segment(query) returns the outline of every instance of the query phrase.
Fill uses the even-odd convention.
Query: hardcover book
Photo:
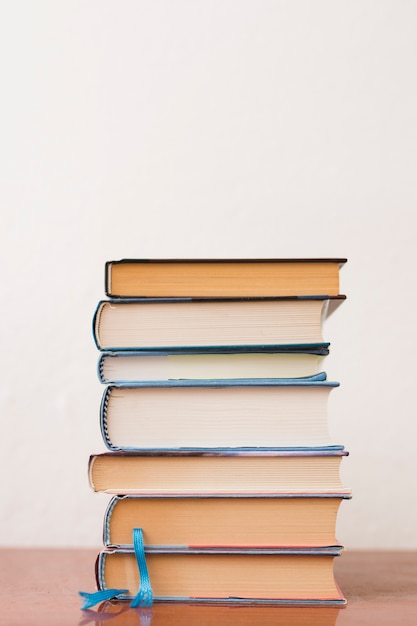
[[[127,259],[107,262],[105,268],[105,291],[108,296],[116,297],[222,297],[323,295],[339,295],[339,270],[346,263],[346,259],[328,258],[326,259],[223,259]]]
[[[152,587],[154,601],[175,602],[221,602],[291,604],[342,604],[346,602],[334,578],[334,558],[341,554],[342,546],[329,549],[281,549],[277,548],[236,550],[229,549],[217,550],[190,549],[168,550],[151,549],[145,550],[146,560]],[[134,597],[139,586],[140,580],[134,552],[130,550],[117,549],[100,551],[96,568],[98,589],[119,588],[128,590],[120,598],[130,599]]]
[[[142,527],[147,547],[181,546],[218,548],[228,546],[234,548],[244,547],[265,548],[274,546],[299,547],[328,547],[340,544],[335,536],[337,515],[342,500],[350,497],[349,493],[316,494],[287,492],[280,494],[268,494],[255,497],[235,496],[177,497],[116,496],[111,499],[104,516],[103,531],[103,542],[106,547],[133,549],[131,528]]]
[[[333,446],[328,430],[327,404],[330,392],[339,383],[326,381],[326,374],[322,373],[314,377],[291,379],[262,379],[186,380],[140,383],[133,385],[107,386],[103,395],[100,414],[101,433],[106,446],[112,450],[155,450],[184,448],[188,449],[229,448],[292,447]]]
[[[320,372],[325,358],[329,352],[328,343],[310,345],[278,346],[264,350],[249,347],[200,350],[184,349],[180,351],[172,351],[158,352],[146,350],[134,351],[104,351],[100,353],[97,370],[100,382],[107,384],[133,383],[139,381],[158,381],[196,379],[283,378],[290,378],[312,376]]]
[[[332,298],[322,297],[300,298],[273,298],[185,300],[148,299],[134,300],[104,300],[99,302],[93,317],[93,336],[99,350],[175,349],[211,347],[251,346],[266,347],[286,345],[323,343],[322,321],[345,299],[341,296]]]
[[[285,492],[316,493],[351,493],[344,488],[340,476],[340,465],[342,458],[348,454],[343,448],[329,448],[327,449],[272,450],[252,451],[234,449],[229,451],[191,452],[180,451],[172,452],[157,451],[144,453],[112,452],[91,455],[88,468],[90,484],[94,491],[118,495],[233,495],[246,495],[273,494]]]

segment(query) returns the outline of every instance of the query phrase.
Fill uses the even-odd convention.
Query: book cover
[[[145,549],[145,556],[154,602],[191,602],[255,604],[345,604],[345,600],[334,578],[334,560],[344,550],[340,545],[332,548],[284,549],[280,548],[260,549],[223,549],[215,550],[193,549]],[[107,550],[99,552],[96,567],[97,584],[99,589],[117,588],[127,590],[119,599],[133,599],[140,586],[139,572],[134,551],[125,549]]]
[[[269,296],[327,295],[339,295],[339,271],[347,260],[343,258],[311,259],[285,259],[125,259],[107,262],[105,268],[105,294],[115,297],[158,297]]]
[[[110,385],[105,388],[102,399],[100,413],[100,425],[104,442],[110,450],[185,449],[209,449],[291,447],[326,447],[334,444],[329,436],[327,409],[329,394],[339,383],[327,381],[325,372],[315,376],[295,379],[257,379],[179,380],[140,382],[130,385]]]
[[[186,348],[200,349],[209,347],[213,349],[251,346],[260,349],[285,345],[323,343],[323,321],[345,300],[344,296],[332,297],[277,298],[169,299],[135,299],[101,300],[97,305],[93,315],[92,326],[93,338],[99,350],[180,350]]]
[[[94,491],[118,495],[159,495],[163,496],[186,495],[252,495],[294,492],[311,493],[351,493],[342,484],[340,473],[341,459],[349,453],[343,447],[331,447],[323,449],[270,449],[254,450],[240,449],[196,451],[177,450],[173,451],[158,450],[137,452],[110,452],[91,455],[88,464],[88,472],[90,485]]]
[[[321,372],[324,359],[329,353],[329,343],[305,345],[269,346],[262,349],[250,346],[244,346],[232,348],[197,349],[187,348],[156,351],[144,350],[102,351],[99,356],[97,367],[98,379],[104,384],[127,384],[139,381],[156,381],[185,379],[270,378],[287,378],[311,376]]]
[[[256,497],[234,496],[149,497],[143,496],[114,496],[108,504],[103,521],[103,542],[106,547],[133,549],[131,528],[142,527],[146,547],[160,547],[169,546],[182,547],[241,548],[245,546],[264,548],[276,546],[297,548],[304,547],[330,547],[339,544],[336,535],[336,518],[342,501],[351,497],[349,493],[325,493],[317,494],[288,492],[279,494],[260,494]]]

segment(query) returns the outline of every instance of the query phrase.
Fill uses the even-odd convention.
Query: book
[[[159,350],[209,347],[254,346],[259,347],[324,343],[322,322],[344,299],[344,295],[338,297],[221,299],[191,300],[176,299],[103,300],[99,302],[93,316],[93,335],[97,348],[101,350]]]
[[[217,548],[222,546],[264,548],[276,546],[297,547],[328,547],[340,544],[335,536],[337,515],[342,500],[350,497],[349,493],[317,494],[287,493],[254,497],[162,497],[114,496],[108,504],[103,523],[103,546],[133,549],[132,540],[132,528],[142,527],[146,547],[180,546]]]
[[[191,452],[182,451],[170,452],[108,452],[91,455],[88,464],[89,484],[94,491],[117,495],[226,495],[254,495],[285,492],[318,493],[351,493],[343,487],[340,475],[340,461],[348,453],[342,447],[325,449],[251,451],[235,449],[229,451]]]
[[[339,295],[339,270],[347,261],[341,258],[305,259],[282,259],[125,259],[107,262],[105,266],[105,293],[112,297],[205,297],[288,296],[311,295]]]
[[[115,602],[107,601],[100,604],[96,611],[86,611],[88,620],[89,616],[96,626],[104,626],[110,619],[112,626],[166,626],[173,624],[177,626],[288,626],[335,626],[339,612],[344,610],[345,606],[302,606],[276,606],[269,604],[263,604],[213,603],[209,604],[188,602],[176,603],[157,603],[151,608],[134,609],[126,602]]]
[[[329,343],[323,343],[309,346],[278,346],[264,350],[247,348],[200,350],[185,349],[180,352],[168,351],[156,353],[148,350],[130,351],[102,351],[99,356],[97,370],[100,383],[111,384],[132,383],[138,381],[160,381],[184,379],[210,379],[303,377],[312,376],[322,371],[325,357],[329,352]]]
[[[334,558],[341,554],[342,546],[329,549],[258,549],[233,550],[173,549],[169,550],[145,549],[145,555],[154,601],[176,602],[221,602],[289,604],[342,604],[346,602],[335,580],[334,573]],[[130,599],[135,596],[140,584],[139,572],[134,551],[125,549],[104,550],[99,553],[96,567],[97,589],[128,589],[119,599]]]
[[[312,377],[293,379],[269,379],[175,380],[138,383],[131,385],[108,385],[103,392],[100,413],[100,425],[104,442],[110,450],[131,450],[208,449],[290,447],[325,447],[333,445],[329,434],[327,408],[329,393],[340,383],[327,381],[325,372]]]

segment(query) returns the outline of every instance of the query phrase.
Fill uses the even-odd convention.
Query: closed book
[[[104,516],[103,531],[103,542],[106,547],[132,548],[132,528],[142,527],[146,547],[174,546],[179,547],[239,547],[248,546],[262,548],[273,546],[300,547],[327,547],[339,544],[335,534],[337,514],[342,500],[351,496],[347,493],[315,494],[289,492],[281,494],[252,497],[238,496],[212,497],[162,497],[114,496],[110,501]]]
[[[327,405],[330,392],[339,383],[327,381],[325,372],[312,377],[293,379],[260,379],[184,380],[138,383],[134,385],[110,385],[105,388],[101,402],[100,421],[103,439],[109,449],[116,450],[237,448],[329,446],[333,444],[328,429]]]
[[[331,298],[323,297],[299,298],[266,298],[186,300],[182,299],[143,299],[103,300],[99,302],[93,316],[93,337],[99,350],[136,350],[140,349],[159,350],[193,348],[247,346],[269,347],[285,345],[323,343],[323,321],[334,309],[344,301],[344,296]]]
[[[342,258],[288,259],[125,259],[107,262],[105,268],[105,291],[107,295],[115,297],[181,297],[268,296],[329,295],[339,295],[339,271],[347,260]]]
[[[184,451],[168,452],[158,450],[146,453],[112,452],[102,453],[90,456],[88,467],[90,485],[94,491],[120,495],[136,494],[149,495],[253,495],[288,492],[315,493],[350,493],[343,486],[340,476],[340,465],[342,458],[348,454],[343,448],[334,447],[325,449],[299,449],[250,451],[235,449],[227,451],[188,452]]]
[[[177,602],[185,601],[214,603],[219,602],[290,604],[342,604],[346,602],[335,580],[334,573],[334,558],[340,555],[342,548],[337,546],[330,549],[235,549],[212,550],[204,549],[145,549],[146,562],[154,601]],[[116,588],[128,590],[119,599],[134,598],[140,585],[140,579],[134,551],[121,549],[100,551],[96,568],[98,589]]]
[[[116,384],[140,381],[157,381],[187,379],[209,379],[305,377],[315,375],[323,369],[324,358],[329,354],[328,343],[306,345],[278,346],[267,349],[245,348],[201,350],[184,349],[180,351],[172,351],[158,352],[147,350],[102,351],[99,356],[97,370],[100,382],[107,384]]]

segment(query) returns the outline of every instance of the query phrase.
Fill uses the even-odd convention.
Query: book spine
[[[103,369],[105,362],[106,358],[108,358],[108,356],[112,356],[108,353],[101,353],[98,360],[97,367],[97,374],[100,382],[104,384],[111,381],[106,380],[104,376]]]
[[[103,545],[107,547],[110,543],[110,522],[113,511],[118,502],[122,499],[126,498],[128,496],[113,496],[108,503],[106,510],[104,514],[103,523]]]
[[[101,350],[102,348],[100,342],[98,330],[101,312],[103,307],[105,303],[104,301],[99,301],[94,311],[92,321],[92,334],[95,345],[97,349]]]
[[[119,448],[113,445],[110,438],[108,430],[107,415],[109,399],[111,393],[114,388],[113,386],[107,386],[104,391],[101,402],[100,409],[100,428],[103,440],[106,446],[109,450],[114,451],[119,450]]]

